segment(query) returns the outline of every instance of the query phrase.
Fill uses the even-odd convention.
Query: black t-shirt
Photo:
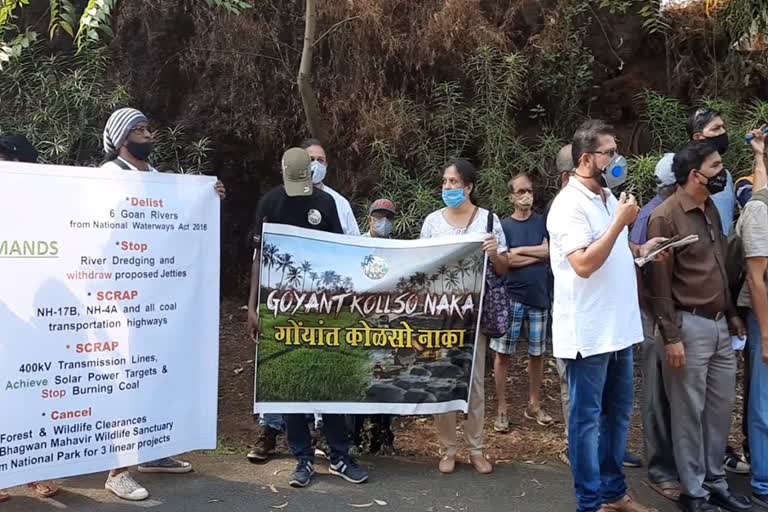
[[[534,264],[512,269],[506,275],[507,292],[512,300],[534,307],[545,309],[550,309],[550,295],[549,288],[548,265],[545,261]],[[548,237],[544,216],[534,212],[526,221],[519,221],[511,217],[505,218],[501,222],[509,249],[516,247],[541,245],[544,239]]]
[[[254,242],[260,241],[264,222],[275,223],[339,234],[343,234],[343,232],[335,202],[332,196],[325,192],[313,187],[313,192],[311,196],[288,196],[283,186],[281,185],[271,190],[261,198],[256,211],[254,226]]]

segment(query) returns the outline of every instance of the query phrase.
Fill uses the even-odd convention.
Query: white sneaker
[[[149,495],[148,491],[135,481],[128,470],[114,476],[110,474],[105,484],[105,489],[109,490],[118,497],[125,500],[134,501],[140,501],[146,499]]]

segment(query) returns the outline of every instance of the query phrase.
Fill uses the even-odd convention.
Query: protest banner
[[[219,200],[213,188],[216,178],[209,177],[0,162],[0,306],[0,489],[31,481],[70,476],[127,466],[195,449],[216,448],[219,296]]]
[[[264,413],[365,413],[428,414],[467,409],[468,397],[486,260],[481,249],[483,234],[439,239],[405,241],[337,235],[276,224],[265,224],[262,239],[259,309],[261,326],[257,357],[254,412]]]

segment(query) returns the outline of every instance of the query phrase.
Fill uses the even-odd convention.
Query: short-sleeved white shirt
[[[359,236],[361,233],[349,201],[340,194],[327,185],[323,184],[322,190],[332,196],[335,202],[344,234],[354,236]]]
[[[634,262],[629,246],[627,227],[623,230],[604,264],[587,279],[579,277],[568,260],[568,255],[591,244],[605,233],[613,222],[618,202],[609,189],[605,189],[606,203],[577,179],[572,178],[554,200],[548,216],[547,227],[550,237],[550,256],[554,282],[553,324],[552,328],[554,357],[574,360],[579,353],[583,357],[619,351],[643,340]]]
[[[471,224],[464,228],[456,227],[448,223],[443,214],[446,208],[444,208],[431,213],[427,216],[422,226],[420,238],[425,239],[470,234],[487,233],[488,217],[489,211],[483,208],[479,208]],[[504,232],[497,214],[493,214],[493,233],[497,240],[498,246],[498,252],[502,253],[507,251],[507,244]]]

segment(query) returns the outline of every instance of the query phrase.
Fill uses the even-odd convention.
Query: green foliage
[[[67,33],[70,37],[75,38],[75,32],[74,28],[77,24],[76,17],[76,11],[74,6],[70,0],[50,0],[50,12],[49,35],[52,39],[55,36],[58,30],[62,30]]]
[[[629,172],[627,182],[622,190],[634,194],[639,204],[643,205],[655,196],[657,187],[655,176],[655,167],[663,155],[658,153],[649,153],[651,154],[638,155],[628,159]]]
[[[647,90],[637,97],[637,101],[642,102],[645,108],[645,118],[649,125],[657,150],[674,150],[685,144],[688,140],[685,124],[690,110],[677,99],[661,95],[653,91]]]
[[[461,157],[471,159],[480,169],[478,191],[482,204],[503,217],[511,211],[506,185],[512,175],[519,172],[531,173],[540,187],[550,189],[555,187],[558,179],[554,170],[554,157],[564,143],[554,135],[545,133],[529,143],[516,134],[516,118],[519,103],[525,92],[526,61],[518,54],[506,54],[489,47],[481,47],[467,62],[465,71],[471,82],[466,91],[460,84],[453,82],[435,84],[431,103],[422,115],[407,101],[398,100],[397,105],[401,114],[418,127],[404,155],[396,155],[388,141],[378,140],[370,146],[370,166],[379,176],[375,197],[389,197],[397,204],[399,211],[394,227],[395,236],[411,239],[418,236],[422,222],[427,215],[443,206],[440,196],[440,172],[450,160]]]
[[[99,43],[103,36],[107,36],[111,38],[113,34],[111,27],[111,13],[118,0],[89,0],[89,1],[80,20],[80,25],[77,33],[75,37],[77,45],[78,51],[82,51],[87,46],[95,43]]]
[[[248,9],[252,9],[253,7],[252,3],[248,1],[242,0],[206,0],[209,6],[224,9],[233,14],[240,14],[244,11]]]
[[[642,4],[639,11],[640,16],[643,18],[643,27],[649,34],[663,33],[670,29],[670,25],[665,20],[661,8],[661,2],[658,0],[641,0]]]
[[[111,83],[106,77],[110,61],[105,49],[88,49],[75,55],[47,56],[45,45],[40,42],[21,55],[16,65],[0,76],[0,96],[3,100],[0,116],[0,133],[24,133],[40,152],[41,161],[53,164],[94,166],[100,164],[104,158],[102,148],[102,134],[105,121],[114,110],[130,103],[130,99],[123,85]],[[212,144],[208,138],[193,140],[183,127],[164,127],[157,130],[157,143],[153,158],[158,167],[185,173],[197,173],[206,169]]]

